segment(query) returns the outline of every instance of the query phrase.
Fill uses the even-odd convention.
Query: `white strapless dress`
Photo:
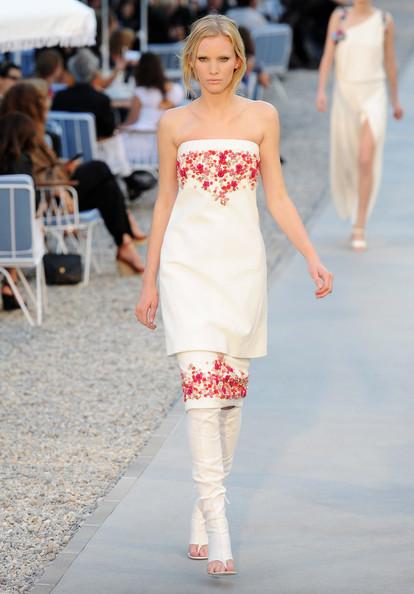
[[[165,330],[168,355],[186,351],[212,351],[242,358],[260,357],[266,355],[267,333],[267,302],[265,249],[260,229],[256,197],[256,188],[260,165],[258,144],[247,140],[221,139],[200,139],[183,142],[179,147],[177,157],[177,172],[179,189],[162,245],[160,264],[160,301]]]

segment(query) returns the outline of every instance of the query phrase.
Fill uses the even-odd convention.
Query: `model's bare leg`
[[[359,179],[358,186],[358,209],[352,235],[352,246],[355,251],[362,251],[366,249],[365,232],[369,202],[372,193],[373,185],[373,168],[375,152],[375,141],[368,119],[363,125],[361,129],[358,164]]]

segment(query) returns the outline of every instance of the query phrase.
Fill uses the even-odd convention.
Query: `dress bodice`
[[[199,139],[182,142],[179,147],[177,155],[177,175],[180,192],[187,190],[210,194],[214,200],[225,206],[236,192],[243,192],[250,193],[255,191],[260,168],[259,149],[258,145],[251,141],[243,139]]]
[[[383,13],[379,10],[375,10],[373,14],[360,24],[352,26],[343,31],[336,32],[341,34],[335,52],[335,66],[336,78],[341,81],[348,82],[367,82],[385,79],[384,60],[384,37],[386,25],[384,21]]]
[[[177,169],[178,191],[162,244],[160,259],[160,295],[166,334],[167,350],[169,354],[198,350],[211,351],[243,358],[262,356],[266,351],[266,259],[257,206],[256,189],[260,165],[258,144],[244,139],[198,139],[182,142],[177,151]]]

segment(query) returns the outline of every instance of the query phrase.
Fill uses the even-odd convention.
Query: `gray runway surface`
[[[386,150],[384,180],[378,203],[369,228],[369,251],[362,255],[352,254],[347,247],[348,226],[337,220],[330,206],[314,223],[313,237],[323,259],[336,275],[335,293],[326,301],[316,302],[303,260],[298,255],[282,270],[269,295],[269,355],[252,365],[250,392],[245,406],[242,435],[229,486],[229,512],[239,576],[216,581],[206,576],[205,562],[191,562],[185,557],[190,510],[193,494],[183,412],[176,406],[170,416],[166,440],[138,479],[131,478],[127,493],[74,560],[52,593],[59,594],[188,594],[218,591],[245,594],[411,594],[414,590],[414,510],[413,431],[414,417],[412,363],[414,359],[412,303],[414,295],[413,196],[414,60],[407,68],[402,83],[402,101],[408,111],[404,123],[390,123]],[[42,583],[53,583],[53,564],[43,576]],[[51,586],[39,584],[33,592],[49,593]]]

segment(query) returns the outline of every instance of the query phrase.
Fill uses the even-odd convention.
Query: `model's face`
[[[229,87],[231,83],[236,69],[240,67],[240,61],[236,56],[232,43],[227,37],[221,35],[214,37],[208,37],[203,39],[199,44],[193,64],[193,68],[197,78],[202,88],[212,94],[219,94]]]

